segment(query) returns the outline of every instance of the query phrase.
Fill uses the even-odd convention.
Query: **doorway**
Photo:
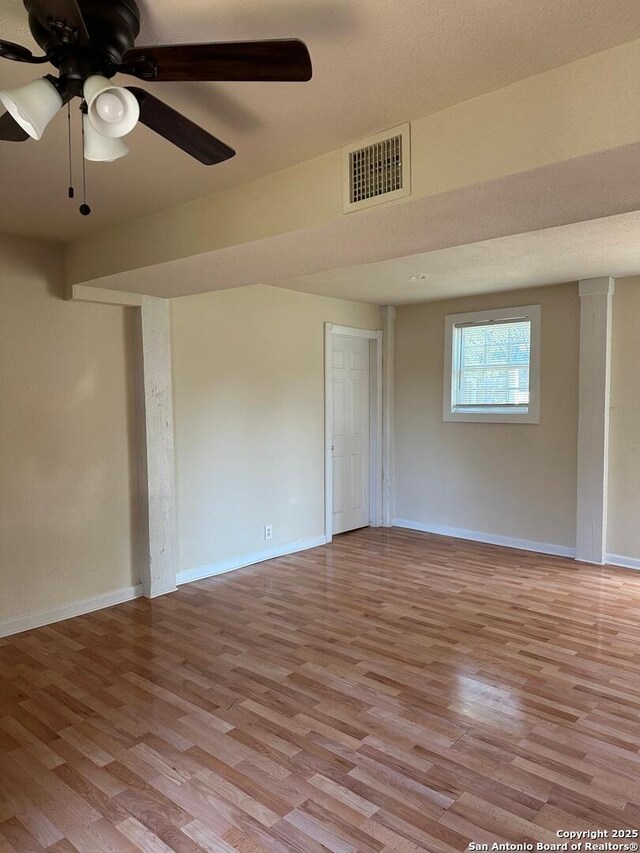
[[[325,523],[327,542],[334,535],[367,526],[380,526],[382,519],[381,433],[382,429],[382,332],[325,324]]]

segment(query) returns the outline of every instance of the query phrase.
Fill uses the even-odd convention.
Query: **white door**
[[[370,388],[369,369],[369,340],[333,334],[332,340],[333,426],[332,452],[333,468],[333,516],[332,533],[336,534],[370,525],[369,465],[370,444],[369,403]]]

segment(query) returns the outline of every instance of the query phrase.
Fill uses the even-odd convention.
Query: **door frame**
[[[325,535],[327,543],[332,540],[333,504],[333,470],[332,457],[333,409],[332,357],[332,334],[367,339],[369,343],[369,379],[370,383],[369,406],[370,438],[369,457],[370,527],[381,527],[383,522],[382,426],[383,420],[382,376],[383,336],[382,330],[371,330],[340,325],[326,322],[325,327]]]

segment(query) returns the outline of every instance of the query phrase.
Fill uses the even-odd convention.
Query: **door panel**
[[[333,507],[334,515],[344,513],[344,478],[343,474],[344,468],[344,458],[334,458],[333,463]]]
[[[333,430],[334,438],[343,438],[345,434],[345,416],[348,402],[346,398],[347,393],[346,382],[342,379],[333,379]]]
[[[333,435],[332,447],[333,469],[333,533],[336,534],[368,525],[370,520],[369,493],[369,455],[370,451],[369,418],[369,340],[360,338],[352,338],[340,335],[332,335]]]
[[[353,455],[351,458],[351,470],[352,496],[351,510],[364,509],[365,505],[363,492],[364,482],[364,471],[363,473],[364,461],[362,455]]]

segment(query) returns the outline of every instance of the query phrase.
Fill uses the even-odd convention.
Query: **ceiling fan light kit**
[[[95,129],[87,114],[82,115],[84,138],[84,159],[91,162],[112,162],[124,156],[129,152],[129,148],[121,138],[104,136]]]
[[[45,54],[36,57],[25,47],[0,39],[0,57],[28,64],[51,63],[58,71],[59,77],[47,76],[14,90],[0,92],[0,101],[8,112],[0,116],[0,140],[18,142],[31,138],[39,140],[47,126],[64,104],[77,97],[82,100],[84,157],[90,161],[111,162],[125,155],[129,149],[121,140],[140,122],[206,166],[217,164],[236,156],[233,149],[143,88],[114,86],[110,80],[118,73],[127,74],[151,83],[170,81],[275,81],[305,82],[312,78],[312,64],[306,44],[296,39],[136,47],[135,42],[140,30],[140,13],[135,0],[24,0],[32,35]]]
[[[53,84],[46,77],[32,82],[14,90],[0,91],[0,101],[14,120],[33,139],[40,140],[47,126],[61,108],[63,104],[63,98]]]
[[[93,75],[85,81],[83,92],[87,108],[87,115],[92,126],[100,135],[111,138],[119,138],[125,136],[133,130],[139,120],[140,112],[139,104],[134,95],[125,88],[113,86],[109,80],[101,75]]]

